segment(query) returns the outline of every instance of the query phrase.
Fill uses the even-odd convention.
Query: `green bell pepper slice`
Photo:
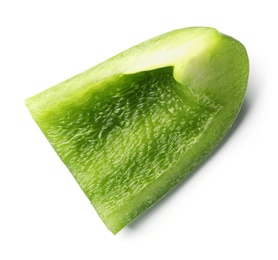
[[[129,49],[86,71],[26,100],[26,104],[33,118],[56,152],[72,174],[109,230],[115,234],[166,194],[192,171],[199,163],[203,161],[217,145],[232,125],[241,107],[246,91],[249,69],[248,57],[244,46],[236,40],[220,33],[216,29],[205,27],[196,27],[177,30],[158,36]]]

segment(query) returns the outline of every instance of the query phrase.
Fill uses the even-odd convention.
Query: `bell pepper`
[[[198,164],[204,160],[217,145],[232,125],[241,107],[246,91],[249,69],[248,57],[244,46],[238,41],[211,28],[205,27],[193,27],[173,31],[153,38],[131,48],[91,68],[86,71],[40,93],[26,100],[26,105],[35,121],[58,155],[74,177],[109,230],[115,234],[165,195],[191,172]]]

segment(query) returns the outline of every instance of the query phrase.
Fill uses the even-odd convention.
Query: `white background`
[[[278,95],[277,9],[274,1],[246,1],[242,0],[224,1],[217,0],[165,1],[103,1],[57,1],[14,1],[0,1],[0,151],[0,259],[56,260],[87,259],[166,259],[215,260],[278,259],[278,152],[277,129]],[[164,199],[115,236],[108,231],[81,190],[33,121],[24,104],[25,99],[90,67],[128,48],[149,38],[174,29],[191,26],[210,26],[241,41],[246,46],[250,60],[250,77],[246,99],[241,112],[233,127],[221,144],[209,158]]]

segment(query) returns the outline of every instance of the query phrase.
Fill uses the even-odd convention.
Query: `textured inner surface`
[[[171,169],[181,160],[186,152],[199,138],[218,109],[211,104],[201,104],[200,100],[196,101],[186,87],[179,84],[173,79],[173,71],[171,67],[121,76],[80,98],[74,97],[77,102],[69,104],[49,116],[47,125],[42,126],[44,133],[78,182],[81,187],[98,212],[100,216],[107,217],[123,207],[128,200],[158,180],[160,176],[171,173]]]

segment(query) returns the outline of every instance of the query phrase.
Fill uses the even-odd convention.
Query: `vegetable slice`
[[[115,234],[167,193],[191,172],[216,146],[231,126],[239,111],[245,95],[248,78],[249,66],[247,54],[243,45],[231,37],[222,34],[213,28],[197,27],[176,30],[151,39],[123,52],[108,60],[78,75],[40,93],[26,100],[26,104],[32,116],[61,159],[68,168],[108,228]]]

